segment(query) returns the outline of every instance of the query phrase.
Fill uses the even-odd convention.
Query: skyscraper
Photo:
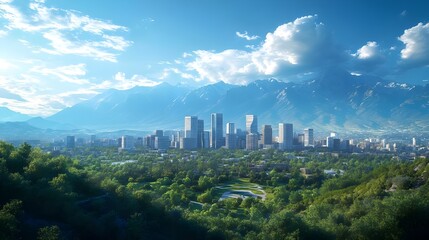
[[[226,134],[235,134],[235,123],[230,123],[230,122],[226,124]]]
[[[262,144],[265,145],[271,145],[272,143],[272,129],[271,125],[263,125],[262,128]]]
[[[135,148],[134,147],[134,138],[131,136],[122,136],[121,139],[121,149],[127,149],[127,150]]]
[[[182,149],[193,149],[197,148],[198,128],[198,118],[195,116],[185,116],[185,131],[184,138],[181,139],[181,144],[180,145]]]
[[[227,123],[226,126],[226,136],[225,145],[227,149],[236,149],[237,147],[237,136],[235,132],[235,124],[233,123]]]
[[[197,138],[198,126],[198,118],[195,116],[185,116],[185,138]]]
[[[246,150],[257,150],[258,148],[258,138],[259,138],[258,134],[254,133],[250,133],[246,135]]]
[[[197,138],[197,148],[202,149],[200,148],[204,148],[204,120],[200,119],[198,119],[198,123]]]
[[[278,136],[279,144],[279,149],[283,150],[286,149],[292,149],[293,145],[293,124],[287,123],[279,123],[279,138]]]
[[[67,136],[66,139],[66,147],[69,148],[75,148],[75,136]]]
[[[223,144],[223,114],[221,113],[212,113],[211,116],[211,131],[210,144],[211,148],[215,148],[216,149],[220,148]]]
[[[246,115],[246,132],[249,133],[253,133],[257,134],[258,132],[258,127],[257,116],[255,115]]]
[[[306,147],[310,146],[314,146],[314,140],[313,129],[309,128],[308,128],[304,130],[304,146]]]

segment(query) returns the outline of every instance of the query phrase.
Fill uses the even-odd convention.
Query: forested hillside
[[[429,160],[421,159],[405,162],[394,159],[390,156],[353,155],[336,157],[329,154],[311,154],[285,153],[272,150],[253,152],[217,150],[196,152],[171,151],[164,155],[153,153],[119,153],[114,149],[85,149],[71,157],[50,155],[25,144],[17,148],[0,141],[0,239],[420,239],[425,238],[429,224]],[[239,193],[242,197],[219,200],[227,191]],[[246,191],[259,197],[243,197]],[[333,169],[330,174],[325,173],[326,169]]]

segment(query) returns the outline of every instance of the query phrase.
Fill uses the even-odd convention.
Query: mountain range
[[[225,122],[234,122],[240,127],[244,127],[245,114],[257,114],[260,124],[271,124],[275,126],[280,122],[292,122],[299,128],[311,127],[319,130],[352,131],[429,131],[429,86],[410,85],[386,81],[377,77],[352,75],[346,71],[329,70],[315,80],[298,83],[283,82],[272,79],[255,81],[243,86],[232,85],[221,82],[195,89],[190,89],[180,86],[174,86],[164,83],[154,87],[136,87],[126,91],[112,90],[108,91],[60,112],[48,118],[48,120],[92,129],[142,129],[147,130],[159,128],[164,129],[183,129],[185,115],[195,115],[204,120],[207,128],[209,125],[210,113],[217,112],[223,113]]]
[[[90,99],[63,110],[45,119],[33,118],[24,122],[33,128],[42,129],[68,130],[75,129],[87,129],[103,131],[125,129],[145,130],[164,129],[183,129],[185,115],[195,115],[204,120],[207,130],[209,127],[210,113],[217,112],[223,113],[225,122],[235,122],[238,127],[245,128],[245,114],[257,114],[260,127],[264,124],[271,124],[275,130],[278,122],[288,122],[293,123],[297,131],[307,127],[313,128],[317,131],[358,132],[374,131],[389,132],[422,132],[429,131],[429,85],[410,85],[386,81],[377,77],[352,75],[346,71],[330,70],[311,81],[297,82],[283,82],[272,79],[254,81],[245,86],[232,85],[220,82],[194,89],[163,83],[154,87],[137,87],[127,90],[109,90]]]

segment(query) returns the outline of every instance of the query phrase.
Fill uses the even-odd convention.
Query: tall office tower
[[[237,149],[237,135],[235,134],[226,134],[225,143],[225,147],[228,149]]]
[[[134,147],[134,138],[131,136],[122,136],[121,139],[121,149],[133,149]]]
[[[164,134],[163,130],[155,130],[154,133],[154,135],[160,137],[164,136]]]
[[[304,146],[305,138],[305,134],[301,134],[303,133],[297,135],[298,144],[297,144],[299,147],[303,147]]]
[[[334,137],[330,136],[326,138],[326,147],[330,149],[333,149],[334,147]]]
[[[187,139],[182,141],[185,144],[181,144],[181,148],[184,149],[193,149],[197,148],[198,127],[198,118],[195,116],[185,116],[185,121],[184,138],[182,139]]]
[[[198,118],[195,116],[185,116],[185,132],[184,137],[187,138],[197,138],[198,126]]]
[[[171,142],[170,138],[167,136],[155,136],[155,141],[154,148],[160,150],[166,150],[170,148]]]
[[[204,143],[203,148],[207,149],[210,148],[210,131],[204,131],[203,135],[204,141]]]
[[[211,116],[211,131],[210,144],[211,148],[217,149],[223,146],[223,114],[221,113],[212,113]]]
[[[233,123],[227,123],[226,126],[226,134],[225,145],[227,149],[236,149],[237,147],[237,135],[235,132],[235,124]]]
[[[239,149],[245,149],[246,147],[246,132],[238,128],[236,130],[236,148]]]
[[[204,148],[204,120],[198,119],[198,123],[197,138],[197,148],[202,149],[200,148]]]
[[[226,134],[234,134],[236,133],[235,128],[235,123],[227,123],[226,126]]]
[[[279,138],[278,136],[279,144],[279,149],[283,150],[288,149],[292,149],[293,145],[293,124],[287,123],[279,123]]]
[[[314,136],[313,131],[314,133],[313,129],[309,128],[308,128],[304,130],[304,145],[305,147],[314,146]]]
[[[90,143],[93,144],[95,143],[97,139],[96,140],[96,135],[91,135],[90,138]]]
[[[258,132],[258,127],[257,116],[255,115],[246,115],[246,132],[249,133],[253,133],[257,134]]]
[[[258,148],[258,141],[259,135],[255,133],[250,133],[246,135],[246,150],[257,150]]]
[[[271,145],[272,143],[272,129],[271,125],[263,125],[262,128],[262,144],[265,145]]]
[[[75,136],[67,136],[66,139],[66,147],[69,148],[75,148]]]
[[[414,136],[412,139],[412,145],[413,147],[417,146],[417,140]]]

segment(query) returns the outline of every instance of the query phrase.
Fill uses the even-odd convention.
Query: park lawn
[[[263,194],[265,193],[258,188],[259,187],[264,188],[258,184],[252,183],[249,182],[249,178],[239,178],[230,181],[222,185],[220,185],[214,188],[214,195],[215,199],[220,198],[223,194],[224,193],[230,191],[234,191],[247,190],[259,195]]]

